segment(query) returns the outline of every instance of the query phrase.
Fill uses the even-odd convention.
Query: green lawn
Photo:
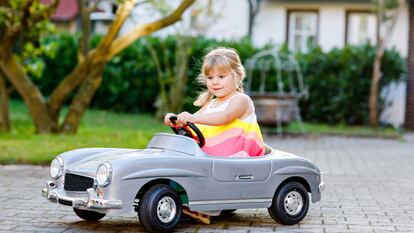
[[[163,125],[161,121],[154,119],[153,116],[145,114],[121,114],[97,110],[88,110],[83,119],[77,135],[36,135],[30,117],[26,108],[21,102],[12,101],[10,107],[12,122],[12,132],[9,134],[0,134],[0,164],[18,163],[39,164],[47,164],[59,153],[69,150],[86,147],[110,147],[133,148],[144,148],[154,133],[162,131],[170,132],[169,128]]]
[[[136,114],[114,113],[106,111],[96,110],[88,110],[83,119],[77,135],[38,135],[34,134],[34,128],[26,107],[23,103],[16,101],[11,101],[10,108],[12,123],[12,133],[0,134],[0,164],[20,163],[33,164],[48,164],[57,154],[74,149],[88,147],[109,147],[132,148],[144,148],[154,133],[159,132],[172,132],[168,127],[164,126],[160,120],[156,120],[153,116],[146,114]],[[331,126],[323,124],[314,124],[304,123],[307,133],[348,135],[359,136],[374,136],[398,138],[403,134],[391,128],[373,130],[368,127],[354,127],[343,125]],[[296,134],[300,132],[298,125],[294,123],[287,128],[287,132]],[[263,128],[263,132],[267,132],[276,133],[275,128],[271,129]]]

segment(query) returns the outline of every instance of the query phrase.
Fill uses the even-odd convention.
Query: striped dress
[[[220,126],[216,126],[197,124],[197,126],[203,134],[205,138],[205,144],[202,149],[205,152],[210,155],[228,157],[245,157],[249,156],[252,157],[264,155],[265,148],[261,132],[256,118],[256,114],[254,113],[243,119],[236,119],[228,124]],[[215,108],[211,106],[217,99],[211,100],[204,112],[205,113],[210,113],[223,111],[228,107],[230,100],[235,96],[233,96]]]

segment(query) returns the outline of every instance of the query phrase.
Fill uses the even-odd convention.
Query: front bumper
[[[92,188],[87,189],[87,198],[80,198],[68,197],[60,194],[56,189],[56,185],[53,181],[47,181],[46,186],[42,191],[42,196],[48,199],[49,201],[73,207],[73,208],[92,209],[121,209],[123,204],[121,200],[108,200],[99,198],[95,190]]]
[[[325,183],[323,178],[324,176],[323,177],[323,172],[320,172],[318,179],[319,183],[318,188],[319,193],[321,193],[325,188]]]
[[[322,183],[321,181],[318,187],[319,192],[322,192],[325,188],[325,184],[322,180]]]

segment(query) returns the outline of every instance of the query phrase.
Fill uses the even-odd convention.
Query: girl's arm
[[[173,127],[173,123],[168,119],[172,116],[173,116],[177,115],[178,116],[177,114],[173,113],[167,113],[164,118],[164,124],[168,126]],[[209,103],[210,101],[208,103],[203,106],[196,112],[193,114],[198,114],[202,113]]]
[[[210,125],[224,125],[231,122],[236,119],[242,117],[250,109],[249,107],[250,103],[248,97],[244,95],[238,95],[230,101],[229,106],[225,110],[221,112],[209,113],[205,114],[198,111],[194,114],[190,114],[186,112],[179,114],[179,118],[182,123],[189,122]]]

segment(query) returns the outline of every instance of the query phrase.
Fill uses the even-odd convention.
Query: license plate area
[[[60,199],[58,201],[59,205],[60,204],[68,206],[72,206],[72,201]]]

